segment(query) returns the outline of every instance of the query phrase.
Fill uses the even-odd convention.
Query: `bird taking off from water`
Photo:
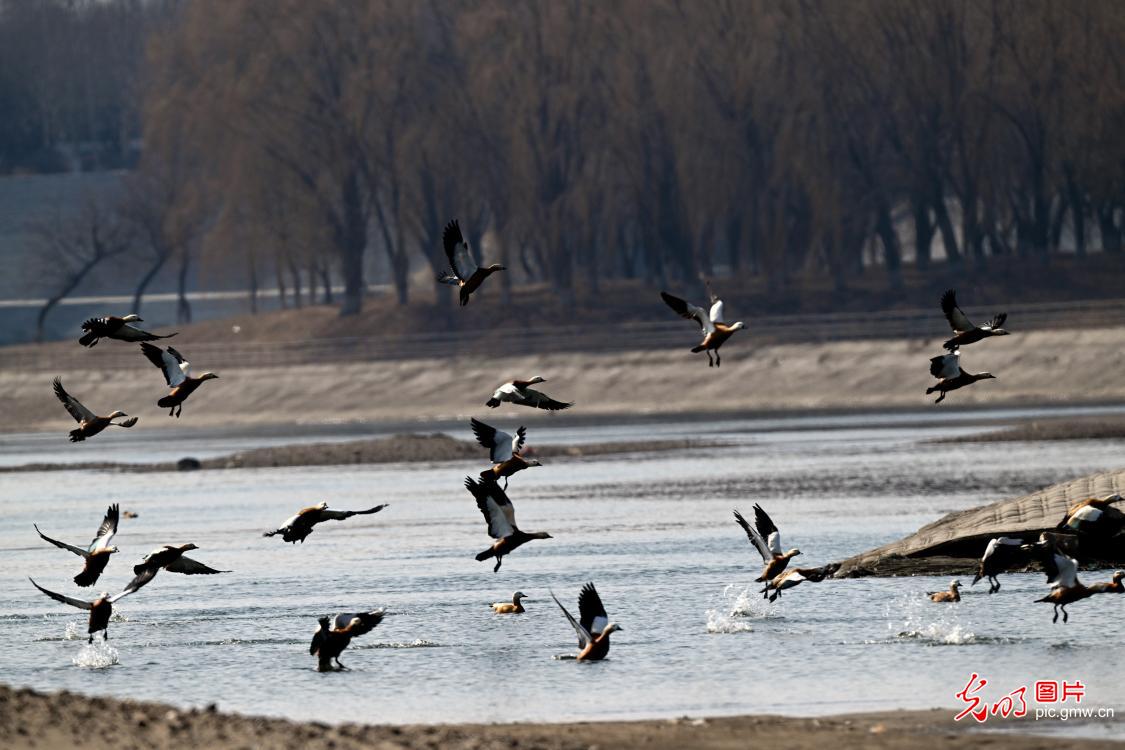
[[[119,550],[110,544],[117,530],[119,519],[119,506],[113,503],[108,509],[98,529],[95,537],[85,549],[56,540],[47,536],[35,525],[36,530],[42,539],[60,548],[65,549],[84,558],[85,562],[84,567],[74,578],[74,583],[81,587],[87,587],[95,584],[108,563],[110,556]]]
[[[587,582],[579,593],[579,605],[580,619],[576,620],[551,591],[552,597],[576,632],[580,651],[575,658],[579,661],[596,661],[604,659],[607,655],[610,647],[610,634],[623,629],[615,623],[609,621],[605,608],[592,582]]]

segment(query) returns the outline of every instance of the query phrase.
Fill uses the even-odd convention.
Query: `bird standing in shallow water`
[[[779,531],[765,511],[755,503],[755,525],[751,526],[738,510],[734,511],[735,520],[743,529],[752,544],[762,557],[765,567],[755,581],[762,582],[770,581],[787,567],[792,558],[801,554],[799,549],[794,548],[782,553]]]
[[[170,346],[165,350],[147,343],[141,343],[141,349],[150,362],[161,370],[171,391],[168,395],[158,400],[157,406],[170,409],[169,416],[180,417],[183,401],[205,381],[218,378],[218,374],[206,372],[197,377],[190,376],[190,363],[177,351]]]
[[[329,510],[326,502],[322,502],[316,505],[302,509],[285,521],[282,526],[275,530],[263,533],[263,537],[271,537],[281,533],[284,541],[292,543],[303,542],[312,531],[315,525],[328,520],[343,520],[358,515],[368,515],[377,513],[386,508],[389,504],[382,504],[366,510],[357,511]]]
[[[936,592],[926,592],[932,602],[941,603],[955,603],[961,600],[959,590],[962,585],[959,580],[953,580],[948,591]]]
[[[128,324],[134,322],[144,322],[137,314],[129,314],[121,317],[115,316],[107,316],[99,318],[91,318],[82,323],[82,328],[86,333],[79,339],[79,343],[90,348],[96,345],[101,338],[107,338],[130,342],[145,342],[174,337],[176,333],[165,335],[157,335],[144,331]]]
[[[504,384],[496,389],[486,404],[489,408],[498,408],[502,402],[506,402],[551,411],[563,410],[572,406],[573,402],[564,402],[558,401],[537,390],[529,387],[547,381],[539,376],[535,376],[528,380],[514,380]]]
[[[445,272],[438,276],[438,282],[459,287],[459,300],[461,306],[466,306],[472,293],[477,290],[488,277],[494,273],[506,270],[505,266],[498,264],[492,264],[486,267],[479,267],[474,259],[469,246],[462,234],[457,220],[453,220],[444,228],[442,238],[445,252],[453,272]]]
[[[124,412],[116,410],[107,416],[103,417],[94,414],[64,389],[60,378],[56,377],[53,382],[54,393],[68,412],[78,423],[79,427],[69,432],[70,442],[80,442],[99,433],[109,426],[116,426],[127,428],[134,426],[138,420],[135,416],[116,424],[113,419],[129,416]]]
[[[65,549],[84,558],[85,562],[83,570],[74,577],[74,583],[81,587],[92,586],[98,579],[105,568],[112,554],[118,552],[118,548],[109,544],[116,533],[119,520],[119,506],[113,503],[108,509],[98,529],[95,537],[85,549],[70,545],[47,536],[35,526],[36,530],[42,539],[60,548]]]
[[[582,588],[579,595],[580,620],[576,620],[551,591],[552,597],[577,633],[580,653],[575,657],[577,661],[596,661],[604,659],[607,655],[610,647],[610,634],[623,629],[615,623],[609,621],[603,604],[592,582],[588,582]]]
[[[937,384],[927,389],[926,396],[936,392],[941,392],[935,403],[939,403],[944,400],[948,392],[967,386],[984,379],[992,379],[996,377],[987,371],[972,375],[961,368],[959,360],[959,351],[954,350],[949,353],[931,358],[930,374],[939,379]]]
[[[477,481],[470,477],[466,477],[465,486],[475,498],[477,506],[486,520],[489,535],[496,540],[490,548],[477,554],[475,559],[481,561],[496,557],[495,573],[501,566],[503,557],[531,540],[552,538],[550,534],[543,532],[523,532],[516,525],[513,505],[505,493],[494,480]]]
[[[964,345],[968,345],[989,337],[1009,335],[1009,332],[1001,328],[1006,319],[1006,313],[997,314],[988,324],[978,327],[972,323],[957,305],[955,291],[951,289],[945,292],[941,299],[941,307],[955,335],[943,344],[944,348],[953,351]]]
[[[691,349],[692,353],[707,352],[709,366],[721,366],[719,350],[722,345],[733,333],[746,327],[742,321],[727,325],[724,321],[724,303],[711,290],[708,282],[707,289],[712,304],[709,312],[701,307],[662,291],[660,296],[670,308],[683,318],[697,322],[700,326],[704,337],[701,343]],[[710,354],[714,351],[714,361]]]
[[[381,623],[385,614],[383,610],[344,614],[339,614],[332,618],[326,616],[320,618],[310,646],[310,655],[318,656],[318,671],[322,672],[347,669],[337,658],[349,644],[352,638],[368,633]],[[334,660],[336,666],[331,665]]]

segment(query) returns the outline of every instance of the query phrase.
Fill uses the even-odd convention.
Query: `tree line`
[[[541,2],[406,0],[185,0],[149,31],[139,114],[145,144],[135,180],[145,201],[153,261],[238,269],[254,280],[287,276],[331,292],[332,278],[343,281],[342,315],[361,310],[370,254],[380,254],[400,303],[409,303],[419,266],[434,276],[446,266],[439,235],[446,221],[458,216],[474,249],[511,270],[497,277],[504,302],[514,283],[545,283],[569,306],[595,296],[606,279],[640,278],[662,286],[710,275],[757,276],[780,288],[811,275],[828,278],[841,290],[860,274],[882,273],[890,290],[901,285],[904,269],[978,267],[1001,258],[1041,264],[1060,254],[1121,253],[1125,202],[1125,4],[1111,0],[856,0],[842,4],[823,0],[557,0]],[[434,285],[439,305],[450,297]]]

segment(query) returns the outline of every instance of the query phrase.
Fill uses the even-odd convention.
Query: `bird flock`
[[[1108,520],[1117,522],[1121,514],[1110,506],[1122,497],[1086,500],[1071,508],[1054,533],[1045,533],[1035,544],[1012,536],[990,540],[973,584],[987,577],[990,595],[1001,590],[997,574],[1038,561],[1046,573],[1052,591],[1038,602],[1052,603],[1067,622],[1066,605],[1099,593],[1122,593],[1125,572],[1118,571],[1111,582],[1086,586],[1077,580],[1077,552],[1084,536],[1104,535]],[[491,545],[474,556],[477,561],[494,560],[493,572],[498,572],[505,558],[530,541],[553,539],[547,531],[525,531],[517,525],[514,506],[507,493],[510,478],[524,469],[542,466],[527,445],[527,429],[521,425],[510,434],[472,417],[469,428],[488,455],[491,466],[463,482],[484,518]],[[192,375],[189,362],[173,347],[160,348],[150,342],[178,334],[155,335],[131,325],[142,320],[132,314],[87,319],[79,343],[89,348],[106,339],[139,344],[143,355],[160,370],[170,391],[156,403],[178,418],[188,397],[217,374]],[[106,641],[114,603],[146,586],[161,570],[187,575],[227,573],[185,556],[196,544],[165,544],[145,556],[133,569],[134,578],[117,594],[102,593],[93,600],[74,598],[47,589],[29,579],[40,592],[64,604],[89,611],[88,642],[100,631]],[[755,503],[753,524],[735,509],[734,518],[762,559],[763,569],[755,581],[764,584],[760,593],[771,602],[799,584],[820,582],[835,575],[840,565],[832,562],[818,567],[788,567],[801,550],[783,551],[779,529],[761,506]],[[939,392],[939,403],[952,391],[993,376],[986,372],[971,374],[960,367],[960,348],[994,336],[1006,335],[1004,314],[996,315],[987,325],[975,326],[958,306],[954,290],[949,290],[941,297],[941,307],[955,335],[943,344],[946,353],[931,359],[931,373],[939,381],[925,393]],[[579,592],[577,620],[553,592],[549,593],[577,635],[577,661],[599,661],[609,654],[611,634],[623,628],[610,620],[593,582],[586,582]],[[352,639],[372,631],[386,617],[383,609],[320,617],[309,649],[321,672],[345,669],[338,659]],[[709,367],[721,367],[720,347],[736,332],[747,328],[743,322],[726,323],[723,302],[705,281],[710,304],[708,309],[662,291],[661,298],[676,314],[699,325],[703,338],[690,352],[707,354]],[[479,266],[455,219],[444,228],[443,245],[451,270],[440,275],[438,281],[458,287],[462,307],[492,274],[506,270],[502,265]],[[34,526],[42,540],[83,558],[83,568],[72,579],[82,589],[94,586],[119,548],[112,545],[121,515],[117,504],[110,505],[91,542],[84,548],[53,539]],[[379,513],[387,503],[362,510],[335,510],[323,502],[300,510],[263,537],[280,536],[285,543],[303,543],[320,523]],[[66,391],[57,377],[52,383],[56,396],[79,426],[68,434],[73,443],[91,438],[111,426],[132,428],[138,420],[117,409],[103,417],[90,411]],[[508,381],[496,388],[484,405],[495,410],[504,403],[555,412],[573,406],[532,387],[545,382],[544,377]],[[527,595],[517,590],[510,601],[490,604],[496,615],[524,614]],[[928,594],[933,602],[959,602],[961,583],[955,579],[947,591]]]

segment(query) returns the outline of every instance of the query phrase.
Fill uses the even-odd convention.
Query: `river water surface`
[[[1125,708],[1125,652],[1117,646],[1125,597],[1101,596],[1073,605],[1068,625],[1052,624],[1042,575],[1008,575],[994,597],[980,584],[957,605],[933,605],[924,594],[947,587],[948,578],[856,579],[801,585],[770,605],[756,593],[761,562],[730,514],[761,502],[781,529],[784,545],[800,547],[799,566],[820,565],[896,539],[947,513],[1122,464],[1123,441],[931,445],[927,440],[979,430],[959,421],[922,427],[908,414],[838,418],[654,424],[597,428],[537,426],[531,436],[542,444],[698,435],[728,441],[729,447],[565,460],[518,474],[508,488],[522,529],[549,531],[555,539],[532,542],[507,558],[498,574],[472,556],[489,544],[482,519],[461,481],[482,467],[463,463],[265,469],[143,474],[79,471],[0,474],[0,586],[5,592],[0,672],[7,684],[164,701],[184,706],[216,703],[224,710],[328,721],[437,722],[635,718],[767,712],[802,715],[899,708],[960,707],[955,697],[974,671],[989,680],[980,696],[990,701],[1037,680],[1080,680],[1086,687],[1083,706]],[[85,643],[85,614],[37,593],[26,578],[71,596],[93,598],[70,582],[81,560],[38,539],[32,524],[58,539],[85,546],[110,501],[139,515],[121,522],[115,556],[97,587],[116,592],[131,578],[131,565],[159,544],[195,542],[194,558],[232,574],[190,577],[163,572],[143,590],[119,602],[107,645]],[[552,589],[575,613],[578,589],[594,580],[612,619],[622,625],[606,662],[584,665],[554,657],[576,651],[572,630],[547,594]],[[349,672],[318,674],[307,647],[319,615],[384,607],[389,613],[381,627],[354,642],[341,658]],[[344,509],[391,503],[379,514],[319,526],[302,546],[260,536],[299,508],[322,500]],[[60,460],[68,445],[56,440],[0,441],[4,464]],[[196,437],[192,456],[286,441],[285,435]],[[185,447],[129,437],[127,460],[166,460],[184,455]],[[493,616],[487,603],[506,600],[516,588],[530,595],[524,616]],[[1082,574],[1087,582],[1110,578],[1102,571]]]

